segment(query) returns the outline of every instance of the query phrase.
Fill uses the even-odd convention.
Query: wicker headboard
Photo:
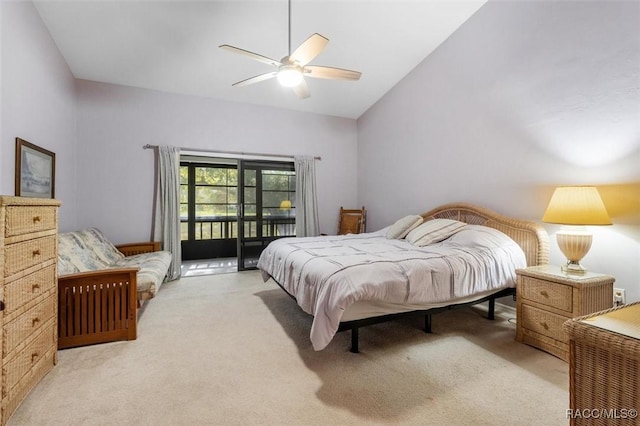
[[[421,215],[426,219],[441,218],[453,219],[467,223],[492,227],[507,235],[520,245],[526,256],[528,266],[547,264],[549,260],[549,238],[546,229],[534,222],[511,218],[501,215],[482,207],[467,203],[450,203],[431,210]]]

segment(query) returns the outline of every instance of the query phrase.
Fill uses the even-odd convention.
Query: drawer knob
[[[40,321],[38,317],[32,319],[32,327],[35,327]]]
[[[540,292],[541,295],[546,298],[549,298],[549,294],[544,290]]]
[[[32,252],[33,257],[40,255],[40,250],[38,249],[34,250]]]
[[[549,327],[547,323],[545,322],[540,322],[540,324],[544,329],[548,331],[549,329]]]
[[[41,220],[40,216],[34,216],[33,219],[33,223],[36,223],[41,221]]]
[[[36,283],[32,285],[32,292],[34,292],[39,289],[40,289],[40,285]]]
[[[31,357],[31,361],[33,364],[35,360],[36,361],[39,355],[39,353],[38,352],[33,352],[35,353],[32,353]]]

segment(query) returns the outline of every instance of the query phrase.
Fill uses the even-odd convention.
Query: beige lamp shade
[[[611,225],[612,223],[596,187],[590,186],[578,186],[574,187],[557,187],[554,192],[542,219],[544,222],[568,225]]]
[[[563,266],[562,270],[568,273],[577,274],[585,273],[586,269],[580,264],[580,260],[588,253],[592,243],[592,234],[587,230],[586,225],[612,225],[611,221],[597,189],[591,186],[581,186],[577,187],[558,187],[554,192],[543,217],[543,222],[562,224],[562,228],[556,235],[558,246],[567,259],[567,264]]]

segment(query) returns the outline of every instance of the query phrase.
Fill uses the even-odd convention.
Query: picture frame
[[[20,138],[16,138],[15,167],[15,196],[39,198],[55,198],[55,153],[40,147]]]

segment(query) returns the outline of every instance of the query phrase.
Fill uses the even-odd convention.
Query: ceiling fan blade
[[[278,72],[276,71],[272,71],[274,72],[271,72],[252,77],[235,83],[231,86],[237,87],[240,87],[264,81],[277,76]]]
[[[322,66],[317,66],[309,65],[304,67],[304,71],[305,75],[316,78],[334,79],[349,80],[360,80],[361,72],[339,68]]]
[[[308,86],[305,80],[304,79],[296,86],[292,87],[293,90],[299,98],[304,99],[309,97],[310,95],[309,91]]]
[[[218,46],[225,50],[235,53],[243,55],[255,60],[271,65],[276,66],[280,66],[281,64],[280,62],[271,58],[251,52],[249,51],[225,44],[225,45]]]
[[[294,62],[298,63],[299,65],[304,66],[316,57],[326,46],[329,40],[320,34],[315,33],[307,39],[290,55],[289,59]]]

